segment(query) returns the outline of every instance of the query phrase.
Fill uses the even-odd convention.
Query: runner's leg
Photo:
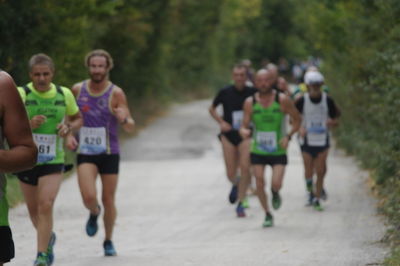
[[[324,178],[326,171],[326,162],[328,154],[329,149],[327,149],[322,152],[318,154],[317,158],[315,160],[315,168],[317,176],[316,189],[315,195],[318,199],[320,198],[323,186]]]
[[[20,183],[19,181],[21,190],[23,193],[24,197],[28,210],[30,218],[34,227],[37,228],[37,224],[38,206],[38,202],[37,198],[38,188],[39,187],[35,186],[21,182]]]
[[[285,165],[277,164],[272,167],[272,174],[271,189],[275,192],[279,192],[281,188],[283,183],[283,179],[285,171]]]
[[[95,164],[87,163],[81,163],[78,167],[78,181],[81,194],[83,202],[86,208],[89,209],[90,213],[94,214],[98,214],[99,212],[97,196],[96,183],[96,179],[98,171]]]
[[[38,245],[38,252],[47,252],[48,245],[53,228],[53,208],[55,200],[59,190],[62,179],[62,173],[55,173],[40,177],[38,183],[38,191],[37,195],[38,199],[38,210],[37,223]]]
[[[224,135],[221,135],[221,140],[223,152],[224,160],[226,168],[226,173],[229,180],[235,186],[237,182],[236,177],[238,166],[239,165],[238,160],[239,162],[238,148],[236,147],[231,143],[229,141]]]
[[[248,139],[247,140],[243,140],[239,145],[240,167],[241,177],[239,183],[239,202],[240,202],[246,197],[246,193],[249,186],[251,180],[250,165],[250,145],[251,141],[252,140]]]
[[[254,173],[256,180],[256,185],[257,195],[262,206],[266,214],[269,210],[267,198],[267,194],[265,190],[265,179],[264,177],[265,165],[252,165]]]
[[[105,236],[106,241],[112,239],[113,230],[117,214],[115,202],[115,196],[118,180],[118,174],[101,174],[102,186],[102,200],[104,208],[104,214]]]
[[[306,152],[302,152],[303,161],[304,167],[304,174],[307,187],[307,189],[310,193],[312,190],[313,177],[314,169],[313,164],[313,160],[312,156],[308,153]]]

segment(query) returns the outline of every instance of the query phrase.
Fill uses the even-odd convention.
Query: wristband
[[[286,136],[290,142],[291,139],[291,136],[288,134]]]

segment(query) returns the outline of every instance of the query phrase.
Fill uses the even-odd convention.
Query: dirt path
[[[233,205],[228,204],[227,197],[230,187],[225,177],[220,147],[216,138],[217,128],[206,110],[211,101],[199,101],[174,107],[169,115],[157,121],[146,129],[137,137],[124,143],[122,150],[121,176],[118,190],[117,203],[119,211],[114,240],[118,256],[113,258],[103,258],[102,243],[104,235],[102,229],[93,239],[85,236],[84,227],[88,214],[82,205],[75,176],[63,183],[55,208],[55,231],[59,239],[55,247],[56,257],[55,265],[138,265],[143,266],[169,265],[173,266],[188,265],[238,265],[377,265],[388,251],[378,242],[383,236],[385,228],[375,209],[375,201],[369,194],[366,185],[366,174],[358,169],[354,161],[337,150],[331,150],[326,186],[329,196],[328,202],[323,202],[326,211],[319,213],[305,206],[306,199],[301,158],[296,141],[292,141],[289,153],[289,163],[282,192],[284,206],[274,213],[275,227],[266,229],[261,227],[264,216],[256,197],[251,197],[248,217],[242,219],[236,218]],[[31,265],[36,252],[35,235],[24,205],[11,210],[10,217],[16,248],[16,257],[9,265]]]

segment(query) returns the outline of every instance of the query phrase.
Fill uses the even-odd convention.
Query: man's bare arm
[[[11,77],[4,72],[0,72],[0,104],[2,111],[2,125],[5,139],[6,139],[10,149],[8,150],[0,149],[0,172],[15,172],[31,168],[36,164],[37,156],[37,149],[35,143],[33,142],[32,135],[26,111],[16,87]]]
[[[129,133],[133,132],[135,124],[135,122],[131,115],[128,105],[128,103],[125,94],[121,88],[116,88],[116,90],[113,95],[113,102],[115,102],[115,104],[113,104],[113,111],[120,124],[121,124],[124,130]]]

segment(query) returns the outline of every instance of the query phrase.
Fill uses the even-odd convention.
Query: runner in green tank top
[[[20,181],[21,189],[25,198],[31,220],[37,232],[37,249],[38,253],[34,265],[51,265],[54,259],[53,246],[55,242],[55,235],[52,231],[53,225],[53,218],[52,214],[54,202],[60,187],[64,165],[64,156],[63,139],[79,129],[83,122],[82,118],[72,92],[67,88],[56,86],[51,82],[54,74],[54,65],[52,59],[46,55],[42,54],[33,55],[29,62],[30,76],[32,82],[18,89],[24,102],[29,117],[34,139],[39,152],[36,166],[32,169],[17,174]],[[66,143],[67,146],[71,146],[71,143]]]
[[[8,204],[6,198],[6,186],[7,182],[5,173],[10,172],[19,171],[33,167],[36,161],[37,151],[36,147],[32,139],[30,128],[25,109],[21,101],[14,83],[12,79],[7,73],[0,70],[0,93],[3,97],[0,97],[0,183],[0,265],[10,261],[14,256],[14,245],[8,219]],[[5,140],[7,141],[9,148],[5,148]]]
[[[255,95],[245,100],[244,107],[244,114],[242,126],[240,132],[243,138],[247,138],[252,137],[251,152],[250,158],[256,180],[257,195],[266,214],[266,217],[263,226],[268,227],[273,225],[273,219],[268,204],[266,191],[264,190],[265,184],[264,174],[266,165],[272,166],[272,179],[271,183],[272,201],[272,205],[274,209],[278,209],[281,204],[281,198],[279,194],[282,184],[285,167],[287,163],[286,149],[293,134],[299,129],[301,121],[301,116],[288,96],[273,89],[273,76],[270,71],[263,69],[257,72],[255,80],[255,84],[258,91]],[[286,113],[291,117],[291,129],[289,133],[286,133],[285,118]],[[252,132],[250,129],[250,121],[253,125]],[[241,203],[240,201],[237,208],[241,208]]]

